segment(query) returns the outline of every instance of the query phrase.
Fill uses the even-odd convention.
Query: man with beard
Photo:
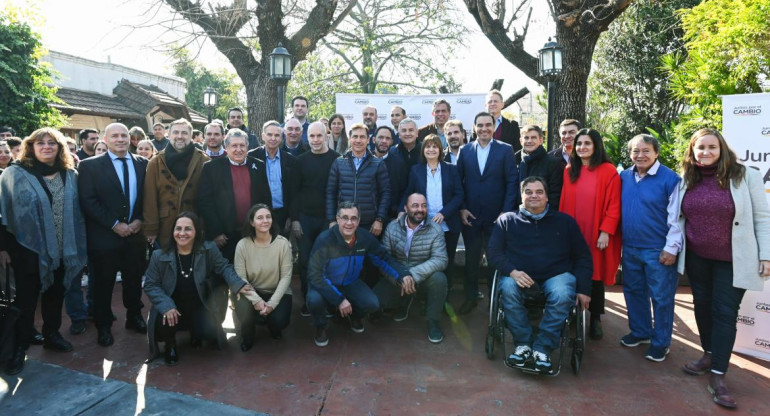
[[[457,120],[449,120],[444,126],[444,130],[448,144],[448,146],[445,150],[445,154],[444,161],[451,164],[456,165],[460,149],[460,147],[466,142],[466,135],[461,121]]]
[[[304,153],[297,158],[297,195],[301,195],[291,207],[292,231],[298,242],[299,256],[299,270],[303,299],[307,299],[307,270],[310,253],[314,242],[320,233],[328,228],[325,218],[325,199],[329,173],[331,166],[340,155],[327,147],[325,126],[319,122],[313,122],[308,128],[308,140],[310,151]],[[302,305],[301,316],[311,316],[306,304]]]
[[[387,126],[379,126],[375,132],[375,148],[374,155],[383,161],[387,167],[391,188],[391,205],[388,212],[388,218],[391,219],[396,217],[401,205],[401,199],[407,184],[409,172],[401,158],[395,156],[391,156],[389,152],[393,144],[393,138],[394,132]]]
[[[81,147],[76,153],[79,160],[83,160],[89,157],[94,156],[95,152],[95,147],[99,139],[99,129],[88,128],[80,131],[79,136]]]
[[[444,273],[448,263],[443,230],[439,224],[425,220],[427,213],[427,199],[423,194],[415,193],[409,196],[404,207],[406,215],[391,222],[383,235],[382,244],[394,260],[409,269],[409,275],[403,278],[400,282],[395,279],[383,279],[373,288],[382,307],[397,306],[397,311],[393,318],[397,322],[406,320],[416,292],[425,292],[427,299],[426,317],[428,322],[428,338],[431,343],[440,343],[443,339],[440,321],[447,292],[447,279]]]
[[[218,123],[210,123],[204,127],[205,137],[205,151],[206,155],[213,159],[225,156],[227,153],[225,149],[222,145],[224,138],[224,127]]]
[[[183,211],[193,211],[197,213],[196,204],[196,198],[201,178],[203,164],[210,159],[203,152],[197,149],[192,141],[192,125],[186,119],[179,119],[170,123],[169,130],[170,144],[151,159],[148,165],[144,187],[143,215],[144,214],[143,230],[148,242],[152,245],[157,241],[162,245],[167,243],[171,237],[171,232],[176,216]]]

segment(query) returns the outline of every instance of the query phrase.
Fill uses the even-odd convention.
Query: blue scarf
[[[550,204],[547,204],[546,207],[542,213],[538,214],[533,214],[528,211],[522,203],[519,208],[520,213],[528,218],[529,218],[536,221],[541,219],[548,213]]]

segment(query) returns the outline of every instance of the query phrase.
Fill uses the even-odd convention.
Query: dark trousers
[[[271,334],[275,334],[279,333],[289,325],[290,321],[292,302],[292,295],[285,294],[281,299],[278,305],[270,314],[265,317],[255,310],[253,304],[242,295],[239,299],[235,301],[235,311],[241,324],[241,335],[244,340],[252,341],[255,335],[255,325],[259,322],[265,322]],[[270,293],[258,292],[262,299],[267,300],[271,297]]]
[[[164,342],[167,346],[176,344],[175,338],[177,331],[183,331],[188,330],[191,334],[191,338],[203,340],[216,341],[218,325],[202,304],[195,307],[185,307],[178,303],[177,309],[181,314],[178,319],[178,323],[173,327],[163,324],[163,314],[158,313],[155,323],[155,339],[159,342]]]
[[[446,245],[447,254],[448,258],[448,264],[445,273],[447,279],[448,287],[451,287],[454,274],[454,270],[455,266],[454,264],[460,232],[455,232],[449,231],[444,233]]]
[[[286,226],[286,222],[288,218],[288,210],[285,206],[277,209],[272,209],[271,212],[273,223],[278,229],[280,234],[285,237],[288,235]]]
[[[11,254],[15,273],[16,295],[13,303],[20,309],[21,313],[15,325],[17,346],[27,349],[33,331],[34,319],[39,297],[43,321],[42,334],[46,337],[60,330],[62,319],[62,311],[64,299],[64,267],[61,266],[54,271],[54,280],[51,286],[45,291],[41,293],[41,286],[38,255],[14,242]]]
[[[477,298],[479,278],[484,277],[480,275],[480,263],[482,252],[486,245],[494,225],[493,221],[488,221],[474,220],[472,227],[464,226],[462,231],[465,247],[465,274],[464,289],[466,301],[475,301]]]
[[[366,314],[374,312],[380,309],[379,301],[375,293],[360,279],[355,281],[347,286],[338,286],[336,287],[351,304],[353,310],[350,316],[353,319],[362,319]],[[319,292],[311,286],[308,291],[307,298],[307,306],[311,313],[315,327],[326,327],[328,320],[326,316],[328,306],[336,308],[340,306],[327,301]]]
[[[364,259],[363,267],[360,278],[372,290],[380,280],[380,271],[369,258],[367,255]],[[372,228],[373,222],[372,223],[364,224],[359,225],[359,227],[368,231]],[[382,224],[382,231],[380,235],[375,237],[380,241],[388,223]]]
[[[141,301],[142,290],[141,282],[146,266],[145,262],[146,245],[142,240],[133,238],[130,240],[126,239],[121,248],[105,251],[89,250],[89,256],[94,289],[94,318],[96,326],[100,328],[109,328],[112,324],[112,318],[111,303],[117,272],[121,271],[122,285],[122,296],[123,304],[127,311],[127,319],[141,314],[141,310],[144,305]]]
[[[733,267],[732,262],[714,260],[703,258],[688,250],[685,255],[685,266],[692,290],[695,317],[703,349],[712,353],[712,369],[723,373],[727,371],[737,331],[736,324],[740,305],[746,289],[733,288]]]
[[[589,310],[592,319],[600,319],[600,315],[605,314],[605,287],[603,281],[596,280],[592,280],[591,295],[591,300],[589,306]]]
[[[308,286],[307,271],[310,255],[314,243],[319,234],[328,228],[328,223],[325,219],[301,214],[299,220],[301,225],[303,234],[299,242],[299,269],[301,284],[301,288],[303,299],[306,299]]]

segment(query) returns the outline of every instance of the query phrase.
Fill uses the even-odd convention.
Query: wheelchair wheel
[[[491,327],[488,331],[485,341],[485,349],[486,355],[489,360],[494,360],[494,355],[495,339],[494,332]]]
[[[578,375],[580,371],[581,362],[582,358],[582,353],[577,353],[579,352],[575,349],[572,354],[571,357],[571,366],[575,375]]]
[[[578,308],[576,312],[575,321],[576,322],[575,329],[575,336],[572,348],[571,361],[572,368],[575,375],[579,374],[582,362],[582,358],[585,347],[586,333],[585,321],[586,312]]]

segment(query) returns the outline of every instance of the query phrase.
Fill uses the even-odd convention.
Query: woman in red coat
[[[605,294],[604,285],[613,285],[620,261],[621,251],[620,221],[621,211],[621,184],[619,175],[606,153],[601,136],[595,129],[582,129],[578,133],[570,158],[570,163],[565,170],[559,210],[575,218],[591,250],[594,271],[592,277],[593,283],[589,310],[591,314],[590,327],[590,338],[601,339],[603,335],[600,318],[604,312]]]

